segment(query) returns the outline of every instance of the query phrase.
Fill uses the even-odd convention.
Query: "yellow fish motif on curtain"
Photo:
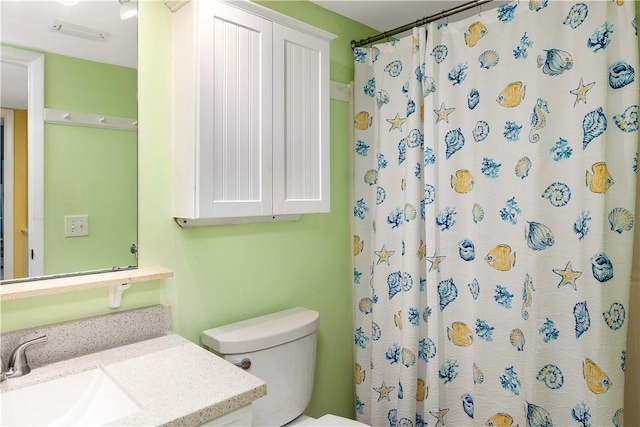
[[[429,393],[429,389],[428,386],[425,386],[425,382],[423,379],[419,378],[417,380],[416,401],[423,401],[427,398]]]
[[[456,174],[451,176],[450,183],[451,181],[451,187],[458,193],[463,194],[467,193],[471,191],[474,185],[474,179],[472,175],[468,170],[464,169],[456,170]]]
[[[518,427],[518,425],[513,426],[513,419],[510,415],[503,413],[496,413],[486,421],[485,426],[488,427]]]
[[[362,369],[361,365],[357,363],[355,363],[354,372],[354,379],[356,384],[361,384],[365,379],[366,375],[366,371]]]
[[[497,270],[502,271],[508,271],[515,265],[516,259],[516,253],[512,251],[511,246],[504,244],[499,244],[486,255],[485,260],[491,267]]]
[[[357,235],[353,235],[354,241],[354,252],[353,250],[354,256],[355,256],[359,255],[362,251],[364,246],[364,241]]]
[[[473,342],[473,334],[471,330],[465,323],[456,321],[452,323],[451,327],[447,327],[447,337],[454,345],[459,346],[470,346]]]
[[[401,310],[397,312],[399,313],[393,315],[394,319],[394,323],[401,331],[402,329],[402,310]]]
[[[586,171],[586,184],[592,192],[597,193],[605,193],[615,182],[612,177],[608,170],[605,162],[599,162],[592,165],[592,172]]]
[[[519,81],[513,82],[506,86],[499,95],[496,100],[502,107],[510,108],[518,106],[525,97],[526,91],[526,85]]]
[[[478,21],[468,26],[468,32],[464,32],[464,38],[465,42],[468,47],[474,47],[482,37],[484,37],[488,32],[488,31],[485,25]]]
[[[369,115],[369,113],[365,111],[361,111],[355,116],[354,123],[354,127],[359,130],[365,130],[369,128],[372,124],[372,122],[373,118]]]
[[[583,374],[589,390],[596,394],[601,394],[607,391],[611,387],[612,383],[606,373],[590,359],[587,357],[583,363]]]
[[[426,256],[426,246],[423,240],[421,238],[420,242],[419,247],[417,254],[418,257],[420,261]]]
[[[482,384],[484,381],[484,375],[481,369],[474,363],[473,366],[473,376],[474,384]]]

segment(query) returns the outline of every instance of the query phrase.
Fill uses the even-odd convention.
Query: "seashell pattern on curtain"
[[[567,2],[535,0],[510,3],[449,25],[431,24],[398,41],[355,50],[354,278],[355,409],[359,420],[377,426],[551,426],[622,426],[630,275],[632,260],[638,154],[638,56],[634,1]]]

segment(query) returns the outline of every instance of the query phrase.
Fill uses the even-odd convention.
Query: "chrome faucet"
[[[3,371],[4,366],[0,357],[0,381],[10,378],[22,376],[27,374],[31,371],[26,356],[26,349],[34,344],[43,343],[48,341],[47,335],[27,341],[19,345],[10,355],[7,371]]]

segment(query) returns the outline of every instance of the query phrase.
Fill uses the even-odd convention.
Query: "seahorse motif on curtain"
[[[420,43],[420,34],[369,49],[356,49],[356,116],[354,276],[356,410],[360,419],[374,425],[570,425],[587,426],[622,425],[626,326],[633,235],[638,147],[638,58],[634,2],[555,2],[535,1],[510,3],[456,23],[429,27],[427,45]],[[423,128],[414,128],[410,110],[424,114]],[[419,141],[409,136],[413,129],[421,130]]]

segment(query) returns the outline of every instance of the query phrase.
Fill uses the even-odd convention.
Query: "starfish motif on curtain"
[[[576,96],[574,104],[574,108],[580,100],[581,101],[586,104],[587,101],[586,96],[587,92],[595,85],[595,82],[589,83],[586,85],[583,84],[583,78],[581,78],[579,85],[576,89],[571,90],[570,93]]]
[[[392,126],[389,130],[389,132],[393,130],[394,129],[398,129],[402,132],[402,126],[407,119],[405,117],[404,119],[399,117],[399,113],[397,113],[394,119],[386,119],[387,122],[391,123]]]
[[[386,386],[385,381],[383,381],[380,387],[376,388],[374,386],[373,390],[379,393],[378,402],[385,398],[390,401],[389,393],[395,389],[395,386]]]
[[[436,418],[437,418],[437,421],[435,425],[436,427],[441,426],[445,426],[446,424],[444,420],[444,416],[449,412],[449,409],[441,409],[437,412],[433,411],[429,411],[430,414]]]
[[[439,110],[433,110],[434,112],[437,116],[436,124],[443,120],[448,123],[449,123],[448,116],[456,109],[454,108],[447,109],[444,104],[443,102]]]
[[[386,262],[388,266],[389,264],[390,266],[389,258],[396,252],[394,251],[387,251],[386,246],[387,245],[383,245],[382,249],[379,251],[374,251],[374,252],[379,258],[377,262],[377,264],[381,264],[379,263]]]
[[[562,287],[569,284],[576,290],[577,290],[575,281],[583,274],[579,271],[572,271],[571,261],[569,261],[566,266],[564,270],[560,269],[553,269],[552,271],[556,274],[562,277],[561,281],[558,285],[558,288]]]
[[[437,256],[434,251],[434,256],[430,257],[427,257],[427,261],[431,263],[431,265],[429,269],[429,272],[435,271],[440,272],[440,263],[447,257],[445,256]]]

